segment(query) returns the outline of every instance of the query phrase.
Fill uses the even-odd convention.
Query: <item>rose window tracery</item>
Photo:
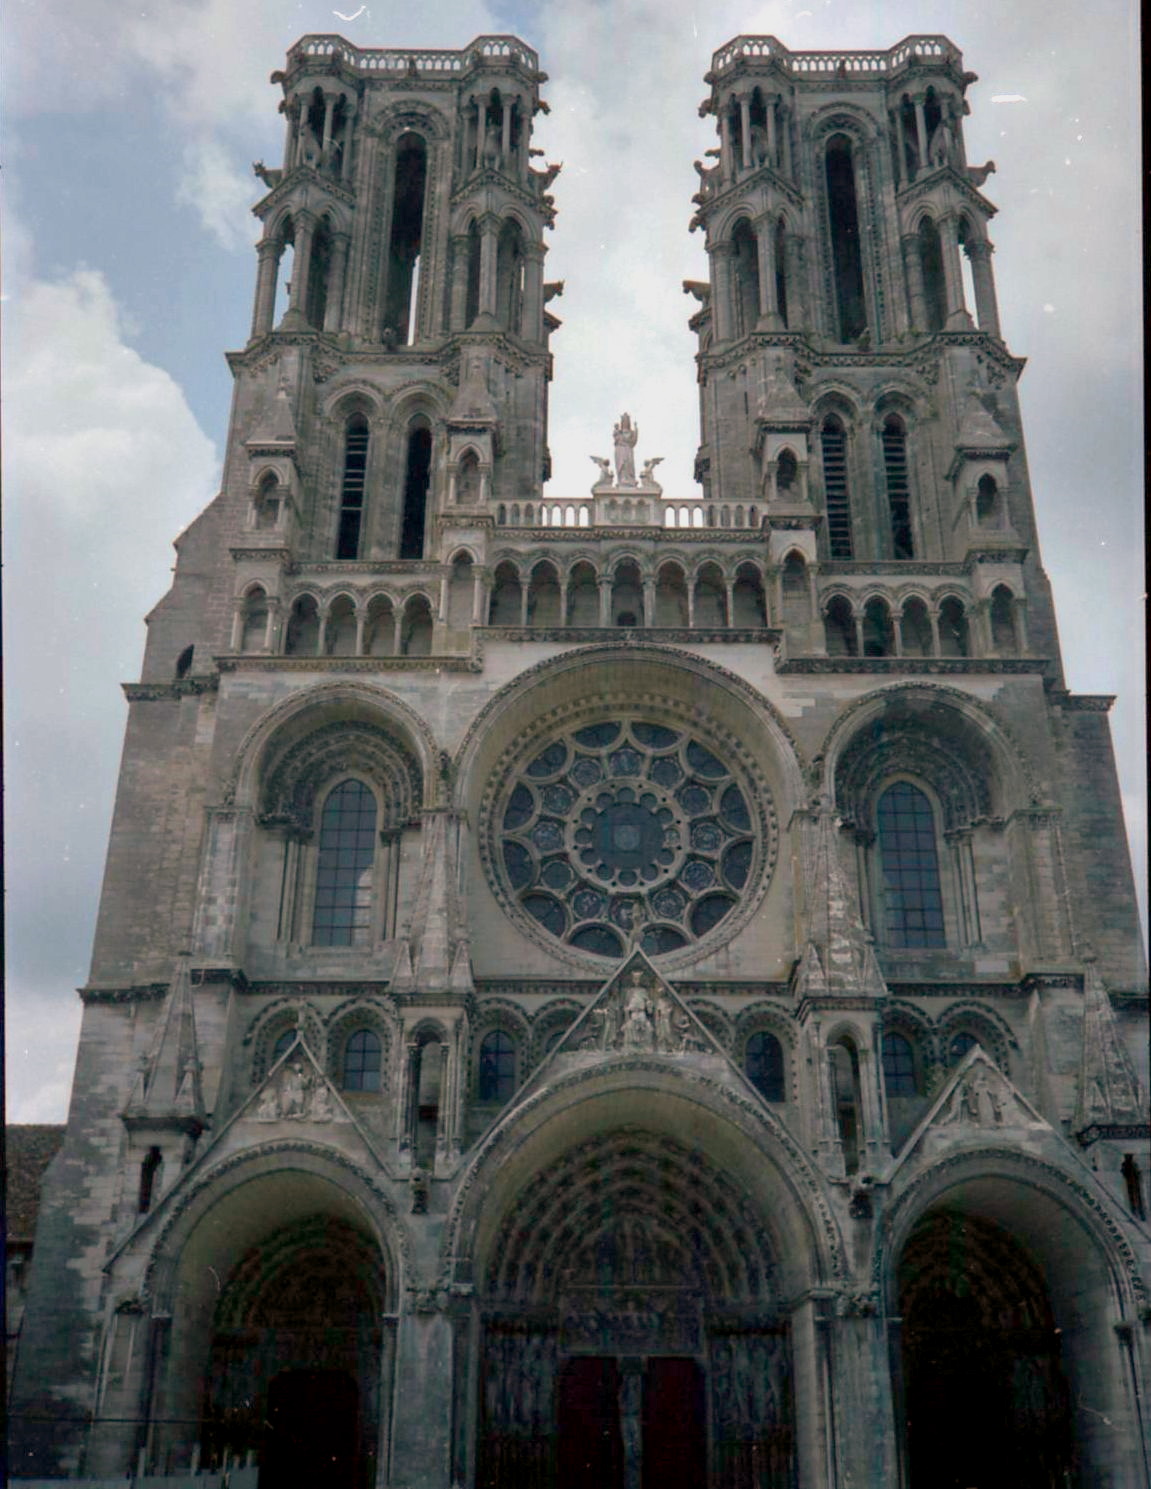
[[[494,823],[497,870],[513,903],[537,927],[577,950],[619,959],[636,939],[649,955],[667,954],[691,946],[730,919],[761,875],[764,858],[764,787],[758,787],[759,804],[744,774],[687,730],[642,719],[613,719],[570,728],[534,752],[511,772]]]

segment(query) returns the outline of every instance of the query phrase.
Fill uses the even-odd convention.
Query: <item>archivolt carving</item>
[[[842,759],[857,745],[854,737],[861,714],[874,713],[878,732],[906,718],[926,717],[929,723],[936,722],[951,751],[961,741],[969,744],[969,754],[986,761],[985,786],[998,785],[1001,791],[1008,791],[1015,783],[1005,777],[1006,772],[1018,772],[1020,786],[1033,804],[1044,796],[1037,775],[1007,725],[990,706],[960,690],[943,684],[920,682],[914,684],[898,683],[861,696],[844,710],[834,722],[814,760],[834,763],[834,778],[838,787]]]
[[[402,700],[382,687],[340,680],[302,689],[271,709],[249,729],[236,752],[232,774],[223,786],[222,805],[253,801],[259,784],[259,771],[275,758],[278,745],[278,737],[288,736],[294,741],[304,737],[310,720],[319,726],[334,721],[334,716],[394,732],[396,748],[417,754],[421,766],[436,760],[440,749],[428,724]],[[283,668],[298,660],[311,667],[323,658],[264,658],[273,666]],[[430,665],[443,665],[436,658],[417,659]],[[354,666],[357,659],[344,658],[341,662]],[[388,659],[388,665],[395,665],[397,659]]]
[[[1037,1191],[1069,1209],[1104,1246],[1113,1265],[1120,1271],[1136,1308],[1147,1305],[1147,1291],[1137,1258],[1101,1191],[1095,1190],[1047,1160],[1014,1150],[989,1147],[966,1150],[932,1165],[894,1198],[882,1221],[872,1259],[872,1286],[890,1297],[896,1281],[899,1254],[914,1222],[932,1199],[943,1196],[947,1186],[940,1179],[958,1169],[960,1178],[968,1175],[982,1179],[1003,1171],[1024,1189]],[[925,1199],[924,1190],[935,1189],[937,1194]],[[1021,1195],[1020,1209],[1028,1203]]]
[[[684,1064],[675,1074],[689,1100],[698,1092],[701,1105],[734,1121],[752,1144],[776,1147],[784,1160],[779,1170],[822,1243],[812,1258],[818,1274],[825,1264],[833,1278],[845,1278],[851,1274],[840,1230],[827,1199],[823,1181],[806,1153],[774,1112],[725,1079],[721,1080]],[[546,1104],[553,1104],[597,1074],[600,1067],[589,1072],[585,1068],[555,1079],[517,1104],[513,1113],[504,1113],[481,1141],[458,1188],[442,1237],[439,1271],[444,1287],[450,1283],[457,1267],[470,1261],[473,1238],[474,1218],[465,1230],[465,1219],[475,1202],[473,1191],[499,1169],[524,1142],[530,1125],[526,1119]],[[641,1056],[611,1057],[612,1070],[626,1080],[634,1074],[650,1072],[667,1079],[667,1063]]]
[[[384,801],[380,829],[398,828],[417,814],[424,795],[419,764],[401,744],[379,726],[356,721],[338,721],[315,730],[289,749],[267,774],[261,796],[259,818],[262,825],[285,825],[302,832],[313,829],[316,797],[330,779],[346,772],[360,773],[379,786]]]
[[[219,1186],[222,1179],[242,1168],[256,1166],[261,1159],[304,1155],[317,1160],[326,1168],[346,1174],[363,1187],[378,1207],[386,1224],[379,1228],[385,1232],[385,1259],[394,1275],[389,1278],[389,1292],[395,1294],[402,1274],[411,1272],[411,1246],[409,1237],[379,1176],[369,1173],[354,1161],[331,1147],[310,1142],[282,1141],[249,1148],[210,1169],[173,1200],[172,1207],[157,1236],[140,1291],[141,1298],[152,1302],[153,1310],[170,1306],[172,1300],[167,1296],[173,1284],[178,1254],[172,1247],[173,1238],[191,1208],[206,1191]],[[281,1162],[279,1168],[289,1167],[289,1163]]]
[[[773,1302],[775,1265],[770,1240],[738,1186],[699,1152],[686,1149],[669,1137],[629,1128],[592,1138],[573,1148],[521,1196],[518,1204],[505,1217],[484,1282],[488,1294],[511,1302],[550,1302],[573,1272],[578,1281],[593,1280],[608,1255],[614,1281],[637,1284],[690,1283],[723,1302]]]

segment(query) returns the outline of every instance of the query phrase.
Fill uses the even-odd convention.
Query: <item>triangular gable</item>
[[[544,1081],[548,1072],[575,1056],[583,1063],[594,1057],[647,1054],[675,1057],[686,1054],[717,1056],[735,1071],[727,1053],[669,983],[657,972],[643,951],[636,949],[602,987],[599,993],[528,1076],[511,1105]]]
[[[200,1144],[193,1163],[183,1169],[175,1181],[111,1255],[108,1263],[131,1244],[135,1237],[170,1209],[175,1199],[202,1177],[212,1158],[228,1147],[240,1126],[250,1127],[237,1151],[254,1153],[276,1125],[281,1140],[289,1123],[289,1135],[316,1139],[336,1125],[361,1142],[363,1158],[381,1166],[383,1162],[368,1131],[347,1106],[298,1031],[295,1040],[223,1126]],[[349,1147],[346,1136],[338,1142],[342,1151]]]
[[[892,1169],[892,1177],[919,1149],[929,1156],[961,1139],[977,1138],[994,1141],[998,1134],[1010,1131],[1016,1141],[1021,1130],[1055,1135],[1052,1126],[976,1043],[956,1068],[901,1152]]]

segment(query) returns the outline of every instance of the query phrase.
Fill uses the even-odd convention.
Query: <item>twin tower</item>
[[[232,633],[215,642],[244,652],[418,655],[469,651],[472,624],[782,626],[790,657],[1016,656],[1053,635],[1046,589],[1037,569],[1014,386],[1021,367],[1001,342],[986,227],[995,209],[979,191],[992,167],[966,164],[962,125],[971,75],[948,40],[914,36],[886,53],[793,54],[772,38],[738,38],[715,54],[701,111],[715,118],[717,143],[700,163],[694,227],[705,231],[710,279],[683,285],[695,301],[702,430],[694,474],[700,490],[657,501],[547,498],[549,339],[560,323],[546,307],[563,285],[545,281],[545,231],[556,219],[551,187],[560,169],[531,145],[545,77],[532,50],[512,37],[482,37],[460,52],[361,51],[338,37],[305,37],[278,73],[286,131],[283,168],[255,167],[269,190],[254,210],[264,224],[250,343],[230,360],[241,387],[226,482],[244,515]],[[308,596],[289,609],[280,580],[285,565],[424,565],[419,582],[360,616]],[[620,529],[651,549],[650,563],[623,577],[598,565],[573,577],[561,560],[574,528]],[[701,576],[659,563],[660,529],[738,545],[766,537],[765,565],[723,564]],[[942,602],[876,593],[875,574],[909,562],[959,566]],[[846,563],[833,594],[818,580]],[[553,538],[561,561],[534,562]]]

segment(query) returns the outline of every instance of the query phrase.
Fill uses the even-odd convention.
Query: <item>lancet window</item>
[[[359,557],[364,508],[369,435],[368,423],[363,414],[355,413],[349,419],[345,427],[343,468],[341,481],[339,517],[335,557],[342,560],[353,560]]]

